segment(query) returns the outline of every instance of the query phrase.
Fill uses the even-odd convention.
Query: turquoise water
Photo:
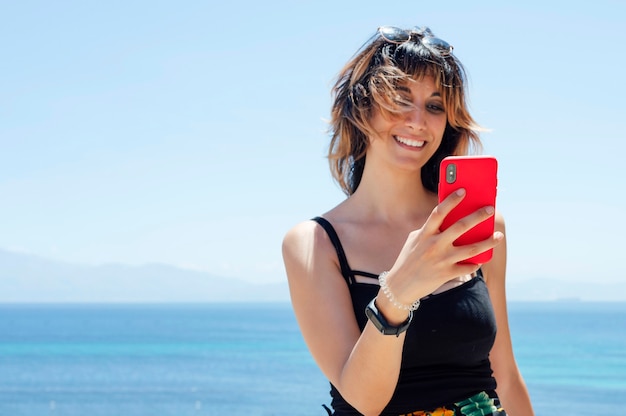
[[[151,415],[164,416],[244,414],[249,415],[324,415],[321,403],[328,403],[328,385],[306,350],[288,304],[214,304],[210,305],[0,305],[0,415],[21,416],[62,415],[121,415],[128,416]],[[626,303],[573,303],[512,303],[509,311],[517,360],[526,380],[538,415],[547,414],[582,415],[619,414],[620,402],[626,395]]]
[[[526,379],[538,415],[550,414],[550,409],[559,409],[558,414],[577,415],[621,414],[622,402],[626,396],[626,303],[555,302],[551,303],[513,303],[509,308],[510,321],[516,357]]]

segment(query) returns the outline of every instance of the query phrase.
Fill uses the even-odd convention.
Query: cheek
[[[433,134],[433,139],[436,144],[436,147],[439,148],[443,140],[443,138],[447,124],[447,121],[444,119],[443,121],[439,120],[433,125],[432,136]]]
[[[389,124],[389,121],[384,118],[380,112],[376,111],[375,111],[369,121],[369,124],[372,129],[377,132],[383,131],[388,128]]]
[[[368,137],[370,142],[379,139],[388,135],[391,130],[391,123],[381,116],[373,116],[370,122],[370,126],[372,130]]]
[[[436,133],[435,134],[439,140],[443,137],[447,124],[447,118],[445,117],[444,117],[437,119],[434,125],[436,126],[435,129]]]

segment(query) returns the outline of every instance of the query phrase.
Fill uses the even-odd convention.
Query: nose
[[[412,128],[416,130],[420,130],[426,128],[426,113],[425,109],[416,106],[410,110],[405,114],[405,123]]]

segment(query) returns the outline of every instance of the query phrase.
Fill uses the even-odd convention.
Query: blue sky
[[[499,1],[400,2],[319,0],[259,2],[139,1],[28,1],[0,3],[0,249],[28,253],[58,261],[82,264],[121,263],[135,265],[157,262],[204,271],[224,277],[263,282],[284,281],[280,247],[283,234],[296,223],[324,212],[344,197],[331,179],[325,158],[330,85],[340,68],[379,25],[426,25],[450,43],[470,74],[470,106],[477,121],[492,130],[482,136],[486,153],[495,155],[500,161],[499,207],[508,222],[510,280],[540,277],[608,282],[622,280],[626,206],[623,166],[626,151],[624,58],[626,5],[622,1],[566,2],[529,0],[512,6]]]

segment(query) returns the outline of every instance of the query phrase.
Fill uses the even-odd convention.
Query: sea
[[[326,415],[321,405],[329,402],[329,384],[317,368],[302,339],[290,305],[286,303],[216,303],[208,304],[0,304],[0,416],[121,416]],[[517,361],[526,381],[537,415],[592,415],[625,414],[626,388],[626,303],[596,303],[576,301],[557,302],[514,302],[509,305],[510,324]]]

